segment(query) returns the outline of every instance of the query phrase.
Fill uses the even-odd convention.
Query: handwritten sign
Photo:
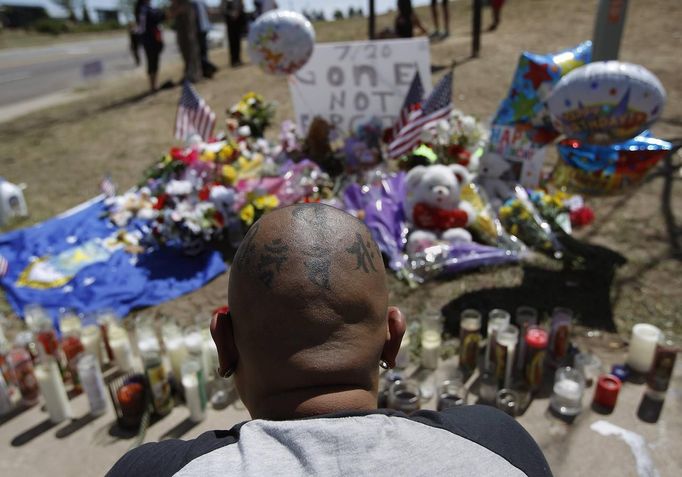
[[[321,116],[344,131],[351,131],[374,116],[380,118],[386,128],[391,126],[395,121],[416,71],[419,71],[427,95],[431,88],[430,54],[428,40],[424,38],[411,39],[317,44],[310,60],[302,69],[290,78],[290,90],[298,124],[302,131],[306,131],[315,116]]]
[[[492,125],[490,139],[490,151],[497,153],[510,164],[514,182],[530,188],[537,187],[539,182],[541,170],[545,159],[546,147],[531,141],[526,131],[514,126]]]

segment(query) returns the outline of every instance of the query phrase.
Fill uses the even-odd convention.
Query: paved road
[[[0,50],[0,108],[61,91],[68,91],[93,79],[108,78],[135,70],[135,65],[129,49],[129,41],[126,33],[104,39],[59,44],[50,47],[20,48],[9,50]],[[175,60],[178,56],[174,33],[165,31],[165,47],[161,61],[165,62]],[[90,76],[84,74],[85,70],[91,70]]]

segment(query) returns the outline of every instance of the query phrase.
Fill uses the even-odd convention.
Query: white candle
[[[505,363],[504,386],[505,387],[509,388],[511,384],[511,377],[513,366],[516,346],[518,338],[518,332],[516,333],[505,333],[507,334],[499,333],[497,336],[496,341],[500,346],[505,346],[507,350]]]
[[[650,324],[640,323],[633,326],[626,364],[635,371],[641,373],[647,373],[650,369],[652,365],[657,344],[662,335],[661,330],[655,326]]]
[[[81,341],[84,347],[86,353],[90,353],[96,357],[100,365],[101,365],[103,357],[102,354],[102,346],[100,328],[94,325],[90,325],[83,328],[81,336]]]
[[[199,380],[196,373],[187,373],[182,376],[182,383],[184,390],[186,404],[190,412],[190,420],[193,422],[202,422],[205,418],[205,401],[202,399]]]
[[[45,358],[48,360],[36,367],[35,373],[39,388],[45,400],[46,407],[52,423],[59,423],[72,417],[71,407],[59,369],[54,359]]]
[[[215,376],[213,371],[216,369],[218,361],[218,353],[217,348],[209,334],[208,338],[204,333],[204,338],[202,352],[204,374],[204,378],[207,383],[213,380]]]
[[[135,362],[130,342],[126,332],[119,327],[111,327],[109,331],[109,342],[117,365],[122,372],[131,372],[134,368]]]
[[[429,369],[436,369],[438,366],[438,362],[440,354],[441,340],[441,336],[439,332],[434,330],[427,330],[422,333],[421,343],[422,345],[421,357],[422,367]]]
[[[165,342],[167,351],[171,365],[172,371],[176,381],[181,378],[181,368],[183,363],[186,359],[188,354],[182,336],[177,335],[166,339]]]

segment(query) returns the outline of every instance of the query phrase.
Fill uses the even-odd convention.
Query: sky
[[[368,1],[364,0],[277,0],[280,9],[294,10],[300,12],[305,9],[312,10],[324,9],[327,18],[330,18],[335,10],[340,9],[346,14],[350,6],[356,8],[361,7],[366,15],[368,12]],[[387,11],[396,7],[396,0],[375,0],[375,6],[377,13],[382,13]],[[253,0],[244,0],[245,6],[248,11],[253,9]],[[427,0],[413,0],[413,5],[421,5],[431,3]],[[207,4],[219,4],[220,0],[207,0]]]

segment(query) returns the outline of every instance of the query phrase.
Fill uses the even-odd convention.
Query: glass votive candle
[[[420,394],[419,383],[412,380],[397,380],[390,386],[388,394],[388,408],[404,412],[404,413],[408,414],[420,409]]]
[[[460,346],[459,361],[460,367],[467,372],[471,372],[476,368],[478,355],[479,346],[481,339],[481,323],[482,319],[481,315],[477,310],[471,309],[465,309],[460,316]]]
[[[580,353],[574,357],[574,367],[583,374],[587,387],[590,387],[602,372],[602,360],[592,353]]]
[[[494,356],[495,373],[500,387],[509,387],[511,383],[515,351],[518,339],[519,331],[518,327],[513,325],[509,325],[497,332]]]
[[[525,375],[526,381],[531,391],[536,391],[540,388],[543,378],[545,356],[548,344],[548,334],[546,330],[538,326],[532,326],[526,331],[525,342],[526,346],[525,367]]]
[[[446,380],[440,384],[438,397],[437,410],[441,411],[448,408],[461,406],[466,404],[466,390],[461,381],[453,380]]]
[[[496,407],[502,411],[513,417],[517,416],[521,407],[520,402],[519,396],[514,390],[503,388],[498,391],[496,395]]]
[[[439,313],[431,312],[425,315],[421,321],[422,330],[421,335],[421,363],[424,368],[429,369],[436,369],[438,365],[442,340],[441,336],[442,332],[442,325]]]
[[[497,332],[510,324],[511,317],[507,311],[500,309],[492,309],[488,315],[487,330],[487,341],[485,367],[488,369],[494,359],[495,341]]]
[[[653,325],[645,323],[640,323],[633,326],[626,364],[633,370],[638,373],[648,373],[652,366],[657,345],[662,336],[661,330]]]
[[[580,413],[582,406],[582,399],[585,387],[585,381],[583,375],[576,369],[569,367],[558,368],[555,374],[555,379],[552,394],[550,398],[550,407],[559,414],[565,416],[574,416]]]

